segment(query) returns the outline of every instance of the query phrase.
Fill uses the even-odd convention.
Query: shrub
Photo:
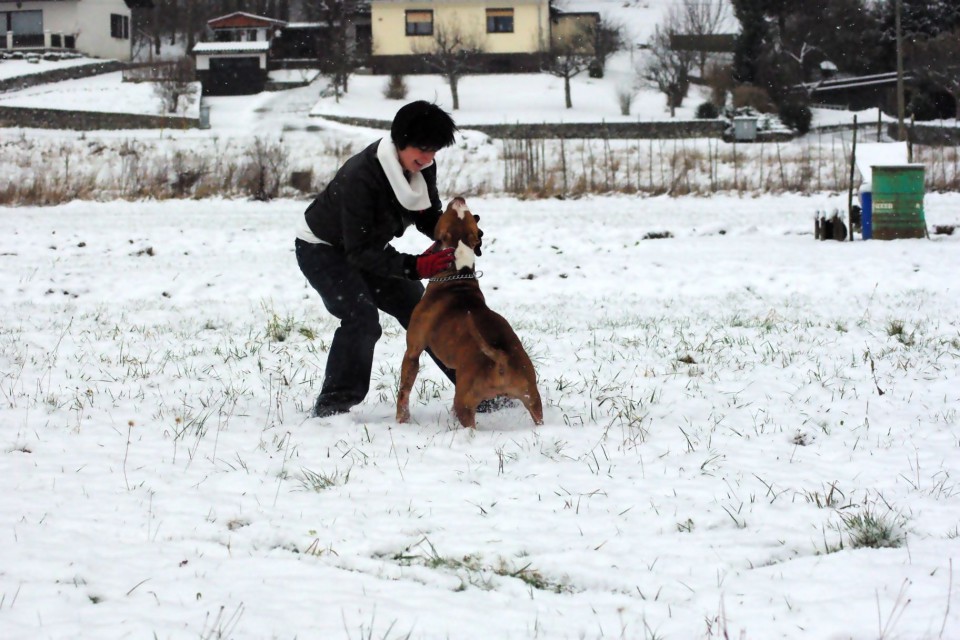
[[[812,113],[810,109],[806,104],[796,101],[787,101],[780,105],[779,114],[780,120],[786,125],[801,134],[806,134],[810,129],[812,118]]]
[[[775,108],[766,90],[753,85],[746,84],[733,88],[733,108],[750,107],[761,113],[771,113],[775,112]]]
[[[927,91],[921,89],[914,92],[911,97],[909,103],[906,108],[906,112],[918,121],[926,121],[938,118],[940,114],[933,96]]]
[[[247,162],[240,187],[256,200],[268,201],[279,196],[283,180],[286,175],[289,162],[289,147],[285,146],[282,139],[271,143],[256,136],[253,142],[253,146],[247,153]]]
[[[716,119],[719,115],[719,108],[711,102],[703,102],[696,109],[695,117],[699,119]]]
[[[866,507],[860,512],[840,515],[848,535],[851,548],[897,548],[902,546],[905,540],[904,525],[904,518],[898,514],[880,512],[874,508]]]
[[[625,116],[629,115],[634,98],[635,92],[632,88],[622,86],[617,88],[617,98],[621,114]]]
[[[185,56],[169,64],[157,66],[153,71],[154,92],[161,101],[163,105],[164,112],[169,113],[185,112],[196,98],[196,88],[194,84],[195,74],[193,57]]]
[[[716,105],[723,107],[727,106],[727,97],[733,90],[734,84],[732,68],[728,65],[724,65],[716,63],[711,63],[708,67],[705,74],[705,80],[711,91],[711,102]]]
[[[388,99],[401,100],[406,99],[408,93],[408,89],[403,74],[395,73],[390,75],[383,93],[384,97]]]

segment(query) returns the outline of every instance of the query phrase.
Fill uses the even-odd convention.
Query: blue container
[[[861,226],[862,238],[865,240],[872,238],[872,192],[868,190],[861,190],[859,196],[861,211]]]

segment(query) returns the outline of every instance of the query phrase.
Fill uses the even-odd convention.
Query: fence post
[[[853,115],[853,129],[852,144],[848,190],[848,220],[849,240],[853,242],[852,196],[854,175],[856,163],[855,163],[857,139],[857,114]]]

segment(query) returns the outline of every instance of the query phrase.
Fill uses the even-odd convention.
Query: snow
[[[276,69],[268,72],[269,79],[274,82],[287,83],[291,83],[312,82],[319,77],[319,71],[308,69]]]
[[[82,57],[54,60],[47,60],[37,57],[30,60],[24,59],[0,58],[0,79],[7,79],[22,76],[36,74],[63,68],[102,64],[104,60]]]
[[[114,72],[86,78],[37,85],[17,91],[0,93],[0,107],[7,106],[115,113],[124,113],[148,115],[161,115],[165,113],[162,99],[156,92],[154,82],[122,82],[122,72]],[[178,115],[199,118],[199,102],[195,99]],[[195,83],[195,93],[199,91],[199,84]]]
[[[193,53],[247,52],[267,52],[270,48],[270,43],[266,41],[261,41],[241,42],[201,42],[194,45]]]
[[[6,525],[0,553],[0,634],[5,638],[117,637],[528,638],[954,638],[960,634],[953,565],[960,554],[957,512],[960,301],[955,291],[960,254],[955,236],[885,242],[814,242],[811,198],[790,195],[747,198],[719,195],[711,198],[591,197],[567,201],[467,198],[486,232],[481,283],[489,305],[510,321],[533,357],[546,407],[545,425],[536,429],[521,407],[479,417],[477,431],[461,430],[449,412],[453,391],[426,358],[413,396],[411,425],[394,423],[394,397],[404,341],[401,328],[385,316],[370,395],[348,415],[322,420],[308,418],[334,326],[298,270],[291,245],[305,201],[74,202],[59,207],[0,209],[0,420],[5,426],[0,457],[0,505]],[[860,514],[884,518],[905,541],[900,547],[854,549],[843,518]],[[931,193],[926,201],[928,223],[957,223],[960,195]],[[407,252],[422,250],[429,240],[410,231],[396,245]],[[650,232],[670,232],[672,239],[642,240]]]
[[[907,164],[909,159],[907,143],[903,142],[877,143],[859,143],[855,152],[855,160],[856,166],[865,183],[872,183],[872,166],[899,166]]]
[[[947,640],[960,637],[960,607],[954,567],[960,557],[960,392],[960,298],[957,294],[960,235],[932,235],[929,240],[814,242],[813,214],[838,193],[666,198],[621,195],[542,200],[470,195],[504,174],[500,150],[467,125],[484,122],[616,119],[615,89],[628,75],[629,53],[602,80],[574,79],[574,110],[563,109],[562,89],[550,77],[465,77],[456,121],[465,127],[458,144],[437,154],[443,198],[463,193],[485,232],[480,283],[489,305],[511,323],[532,356],[547,411],[541,428],[519,407],[479,416],[477,431],[463,430],[449,412],[453,391],[426,357],[413,396],[411,425],[396,425],[394,404],[404,331],[385,315],[370,393],[349,415],[310,419],[334,325],[296,266],[293,231],[308,200],[75,201],[53,207],[0,207],[0,523],[0,637],[10,640],[67,637],[246,638],[897,638]],[[211,130],[84,132],[2,129],[5,156],[24,153],[3,170],[19,181],[84,163],[108,174],[103,141],[126,145],[146,162],[187,146],[229,163],[253,135],[280,135],[296,162],[334,170],[344,153],[378,139],[384,131],[349,127],[322,118],[333,112],[389,120],[400,104],[381,98],[385,78],[354,76],[342,102],[319,98],[320,83],[283,92],[211,99]],[[154,113],[152,90],[110,75],[0,95],[0,103]],[[960,224],[960,194],[928,193],[924,199],[927,227]],[[449,91],[438,77],[408,77],[409,98],[449,102]],[[855,545],[857,516],[891,525],[875,547]],[[666,118],[662,95],[641,92],[631,118]],[[402,252],[420,252],[431,242],[411,229],[394,243]],[[597,5],[656,10],[654,1]]]

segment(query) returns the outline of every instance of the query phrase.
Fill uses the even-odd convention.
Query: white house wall
[[[68,0],[53,2],[49,1],[41,2],[25,0],[19,6],[14,2],[0,2],[0,11],[43,10],[43,30],[53,34],[76,35],[75,45],[78,51],[93,57],[130,61],[132,54],[131,38],[119,39],[111,37],[110,19],[111,13],[125,16],[130,20],[131,12],[123,0]]]
[[[130,37],[124,39],[112,38],[110,34],[111,14],[117,14],[131,18],[131,12],[123,0],[78,0],[76,13],[77,37],[76,47],[89,55],[126,61],[130,60],[132,55],[132,46]],[[131,19],[130,27],[131,32],[133,27]]]

